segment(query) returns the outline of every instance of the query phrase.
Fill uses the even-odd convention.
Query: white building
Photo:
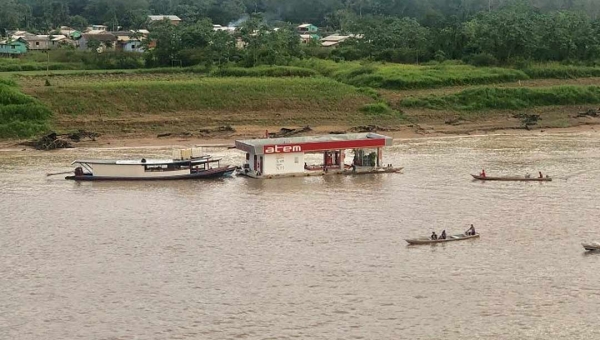
[[[243,167],[243,174],[255,178],[264,178],[333,173],[343,174],[361,172],[396,172],[392,167],[382,167],[382,148],[393,144],[393,138],[374,133],[357,133],[351,134],[327,135],[323,136],[242,140],[235,141],[236,148],[246,152],[246,161]],[[309,153],[323,154],[323,164],[308,165],[304,157]],[[346,149],[354,149],[354,158],[351,165],[345,162]]]

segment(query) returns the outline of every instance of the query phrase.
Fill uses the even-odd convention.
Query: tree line
[[[432,60],[461,59],[474,64],[516,63],[529,60],[542,61],[580,61],[593,62],[600,58],[600,0],[17,0],[0,0],[0,33],[17,28],[44,33],[65,24],[80,30],[90,24],[106,24],[110,30],[146,28],[148,14],[177,14],[183,21],[179,27],[160,22],[153,27],[152,37],[157,43],[156,49],[147,56],[147,64],[169,65],[177,61],[184,64],[240,62],[246,65],[269,63],[281,63],[290,58],[313,56],[343,60],[371,59],[384,61],[418,63]],[[319,26],[322,32],[350,33],[358,35],[361,39],[349,39],[336,49],[320,49],[316,46],[299,46],[292,25],[306,22]],[[235,35],[212,31],[212,24],[237,24],[240,28]],[[243,52],[235,48],[241,44],[246,48]]]

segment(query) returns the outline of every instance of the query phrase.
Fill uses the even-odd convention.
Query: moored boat
[[[592,242],[590,243],[582,243],[582,247],[583,246],[585,250],[590,251],[600,251],[600,243],[596,242]]]
[[[449,235],[444,239],[432,239],[429,237],[424,237],[413,239],[406,239],[405,241],[412,245],[432,244],[450,242],[478,238],[481,236],[477,233],[473,235],[468,235],[463,233],[461,234]]]
[[[65,177],[64,179],[80,181],[100,181],[119,180],[123,181],[142,180],[177,180],[194,179],[215,178],[233,175],[236,167],[228,165],[221,166],[220,159],[215,159],[207,155],[199,155],[197,149],[174,150],[175,151],[172,159],[158,160],[147,159],[143,158],[138,160],[76,160],[71,165],[79,165],[75,168],[74,175]]]
[[[523,176],[524,177],[515,176],[502,176],[498,177],[488,176],[475,175],[471,174],[472,177],[477,180],[488,181],[536,181],[540,182],[545,181],[552,181],[552,178],[548,176],[544,177],[529,177]]]

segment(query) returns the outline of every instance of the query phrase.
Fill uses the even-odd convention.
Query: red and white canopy
[[[377,148],[393,145],[393,138],[375,133],[356,133],[354,134],[345,134],[304,137],[278,138],[266,139],[238,140],[235,143],[236,148],[243,151],[257,155],[282,153],[311,152],[346,149]]]

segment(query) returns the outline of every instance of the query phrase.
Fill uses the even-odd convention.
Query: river
[[[217,180],[152,183],[78,183],[45,173],[67,171],[75,158],[114,158],[170,155],[172,148],[120,149],[74,149],[52,152],[0,151],[0,339],[512,339],[588,339],[600,335],[600,254],[585,254],[581,241],[600,241],[600,137],[596,134],[539,134],[527,136],[475,136],[399,140],[384,153],[384,162],[405,167],[403,174],[259,180],[238,177]],[[465,231],[472,222],[482,238],[439,245],[407,246],[405,238],[424,236],[446,229],[449,234]],[[489,176],[544,172],[554,177],[552,183],[472,182],[470,175],[484,168]],[[210,147],[207,152],[234,164],[242,164],[242,152]]]

